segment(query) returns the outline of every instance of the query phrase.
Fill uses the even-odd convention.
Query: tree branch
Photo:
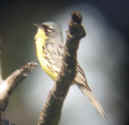
[[[43,106],[43,109],[40,114],[40,118],[38,122],[38,125],[56,125],[58,124],[60,119],[62,106],[65,98],[71,85],[72,85],[72,82],[76,74],[77,56],[77,50],[79,45],[80,39],[84,37],[85,35],[85,31],[81,24],[82,20],[82,18],[79,12],[73,12],[71,22],[70,20],[69,29],[67,35],[66,43],[64,51],[64,54],[62,62],[62,67],[57,80],[54,84],[54,86],[50,91],[46,102]]]
[[[0,86],[0,112],[4,112],[6,108],[8,103],[8,99],[14,89],[18,83],[20,83],[19,81],[23,80],[32,70],[32,69],[36,67],[37,64],[33,62],[30,62],[26,64],[19,69],[18,69],[12,73],[8,78],[7,76],[7,79],[1,81]]]

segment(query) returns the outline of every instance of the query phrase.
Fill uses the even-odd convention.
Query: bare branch
[[[18,69],[11,74],[6,80],[2,80],[2,82],[0,84],[0,111],[5,111],[6,107],[7,107],[8,101],[9,96],[15,87],[16,87],[17,83],[21,83],[19,81],[23,80],[32,70],[32,69],[36,67],[37,64],[33,62],[30,62],[26,64],[19,69]]]
[[[69,89],[72,84],[72,82],[76,74],[77,56],[77,50],[79,45],[80,39],[84,37],[85,35],[85,31],[81,24],[82,18],[79,12],[75,12],[72,14],[72,18],[69,25],[69,28],[67,36],[63,60],[62,61],[62,65],[61,72],[60,72],[57,80],[54,85],[54,86],[51,91],[50,91],[46,102],[43,107],[43,109],[40,114],[40,118],[38,122],[38,125],[58,125],[60,119],[62,106],[65,98]]]

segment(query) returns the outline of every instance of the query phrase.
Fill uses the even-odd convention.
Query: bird
[[[33,24],[37,27],[37,31],[34,37],[35,44],[36,50],[36,55],[41,67],[48,75],[50,77],[54,80],[56,81],[57,77],[59,74],[61,69],[63,57],[65,45],[65,43],[63,39],[63,35],[61,29],[57,23],[47,21],[49,22],[44,22],[40,24]],[[85,74],[78,62],[77,64],[76,71],[77,71],[76,75],[73,81],[71,82],[76,85],[77,85],[81,92],[86,96],[88,96],[89,99],[91,103],[96,109],[100,114],[103,118],[104,116],[104,110],[101,104],[97,100],[93,94],[91,89],[88,84]]]

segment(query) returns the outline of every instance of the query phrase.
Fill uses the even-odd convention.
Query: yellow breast
[[[57,74],[58,73],[54,72],[53,71],[49,66],[49,64],[46,58],[45,59],[45,54],[43,50],[43,47],[45,47],[46,41],[48,38],[45,33],[42,29],[38,29],[38,30],[35,36],[36,51],[36,53],[37,57],[43,70],[54,80],[58,79],[57,78]]]

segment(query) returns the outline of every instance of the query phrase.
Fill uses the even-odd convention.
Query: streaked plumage
[[[43,70],[54,80],[56,80],[57,76],[61,69],[63,53],[64,51],[64,46],[65,44],[62,39],[63,37],[59,28],[56,23],[47,22],[40,25],[36,25],[38,26],[38,30],[35,36],[36,52],[38,59]],[[77,73],[75,78],[73,82],[73,84],[75,83],[80,89],[83,94],[88,96],[88,97],[91,102],[96,108],[99,113],[103,116],[104,116],[104,111],[102,107],[99,103],[95,98],[93,95],[91,90],[89,86],[88,85],[87,80],[84,73],[82,69],[78,63],[77,68]]]

